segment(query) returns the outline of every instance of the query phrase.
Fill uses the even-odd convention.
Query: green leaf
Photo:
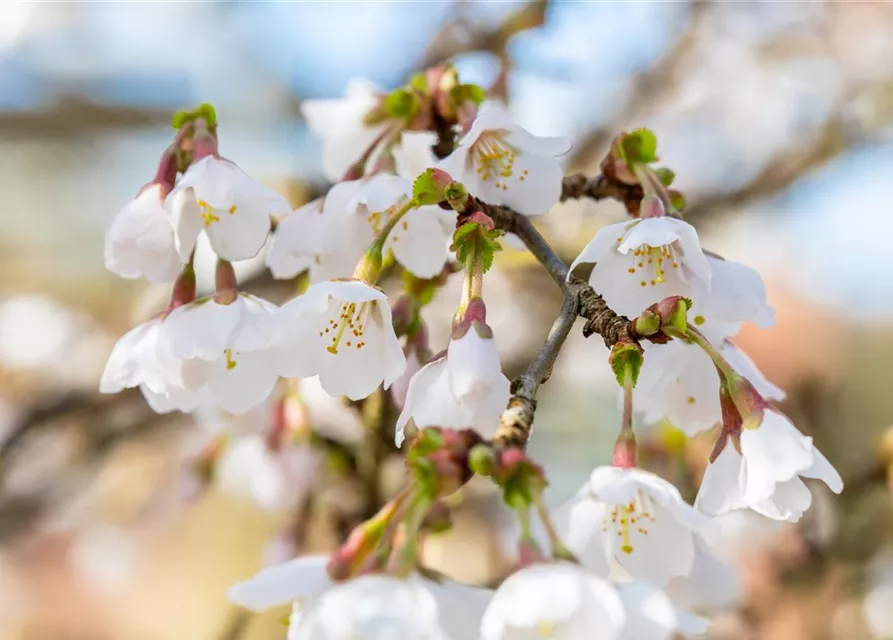
[[[414,93],[403,88],[398,88],[389,94],[385,100],[385,107],[388,114],[395,119],[409,119],[415,114],[419,106],[418,100]]]
[[[502,250],[501,244],[499,242],[488,237],[485,240],[482,247],[481,256],[482,272],[485,273],[489,271],[493,264],[496,252]]]
[[[643,363],[643,359],[641,348],[630,342],[618,342],[613,348],[609,360],[612,369],[619,386],[624,387],[628,376],[634,387],[636,383]]]
[[[657,160],[656,152],[657,144],[657,140],[654,134],[649,129],[638,129],[623,137],[622,143],[621,143],[625,158],[628,164],[639,163],[644,164],[648,164]]]
[[[666,167],[661,167],[654,170],[654,171],[661,183],[665,186],[670,186],[673,182],[675,178],[675,173],[670,169]]]
[[[434,169],[429,168],[417,177],[413,183],[413,199],[418,206],[429,205],[435,205],[444,200],[444,195],[442,187],[438,184],[434,177],[435,173]]]
[[[474,222],[470,222],[464,224],[455,231],[453,237],[453,250],[457,250],[465,241],[468,235],[478,229],[480,225]]]

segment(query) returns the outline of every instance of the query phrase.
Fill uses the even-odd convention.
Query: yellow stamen
[[[237,366],[237,362],[232,359],[232,351],[229,349],[225,349],[226,366],[227,370],[231,370]]]

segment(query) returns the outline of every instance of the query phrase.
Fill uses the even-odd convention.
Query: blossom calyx
[[[738,413],[741,427],[745,429],[751,429],[758,428],[763,421],[765,409],[769,408],[769,404],[747,378],[734,372],[724,374],[724,380],[721,390],[721,406],[723,406],[723,415],[725,423],[726,409],[722,402],[723,390],[727,391],[728,396]]]
[[[473,329],[481,339],[493,339],[493,331],[486,322],[486,306],[484,302],[481,298],[472,298],[467,304],[463,310],[459,310],[454,318],[451,335],[451,340],[459,340],[467,334],[469,329]]]

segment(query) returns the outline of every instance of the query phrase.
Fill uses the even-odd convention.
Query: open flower
[[[486,102],[482,106],[469,131],[463,137],[458,148],[438,166],[467,187],[469,193],[491,204],[509,206],[524,215],[544,215],[558,201],[561,194],[563,171],[556,158],[567,152],[571,146],[570,139],[562,137],[539,137],[532,135],[515,122],[501,106],[494,102]]]
[[[341,180],[349,169],[361,160],[387,129],[388,120],[373,116],[382,103],[384,95],[379,89],[367,81],[355,78],[348,82],[343,99],[308,99],[301,102],[301,111],[311,130],[323,138],[323,172],[326,179],[333,183]]]
[[[164,321],[158,337],[159,352],[166,355],[160,362],[166,378],[196,393],[206,387],[212,401],[231,413],[242,413],[263,402],[273,390],[278,376],[268,345],[271,316],[277,308],[274,304],[252,295],[240,293],[228,304],[221,304],[211,297],[178,307]]]
[[[596,638],[607,640],[619,638],[626,619],[623,603],[615,590],[609,583],[579,566],[568,562],[558,562],[546,564],[534,564],[511,575],[498,588],[483,616],[480,634],[481,640],[510,640],[516,638],[548,638],[554,640],[578,640],[582,638]]]
[[[380,289],[358,280],[341,280],[318,283],[311,286],[305,294],[283,305],[278,313],[273,338],[279,370],[285,377],[309,377],[317,375],[324,390],[332,396],[345,395],[354,400],[366,397],[381,383],[386,388],[401,375],[406,365],[405,356],[394,331],[389,303],[386,296]]]
[[[176,245],[182,261],[186,263],[194,248],[199,234],[204,230],[215,252],[223,259],[233,261],[253,258],[264,244],[271,227],[270,216],[287,214],[292,209],[282,196],[258,183],[232,162],[215,156],[206,156],[189,167],[167,199],[175,234]]]
[[[376,174],[369,178],[337,184],[326,198],[325,213],[330,222],[341,221],[339,230],[343,237],[339,250],[350,256],[354,263],[392,217],[412,198],[412,183],[404,178],[390,174]],[[441,272],[448,256],[449,240],[455,228],[455,214],[444,211],[438,207],[429,205],[409,210],[385,238],[385,250],[391,250],[399,263],[419,278],[432,278]]]
[[[482,615],[490,599],[490,591],[447,580],[438,583],[413,573],[407,578],[374,575],[362,577],[336,586],[326,572],[327,556],[307,556],[263,570],[252,578],[231,587],[227,594],[231,601],[256,611],[294,602],[301,613],[289,633],[289,639],[342,638],[367,638],[375,640],[384,636],[398,638],[429,638],[433,640],[465,640],[476,637]]]
[[[797,522],[811,505],[812,494],[800,478],[812,478],[822,480],[835,494],[843,490],[842,478],[813,444],[812,438],[803,435],[783,414],[772,408],[765,408],[761,423],[755,428],[742,428],[738,439],[740,451],[736,448],[734,435],[728,436],[722,449],[706,469],[696,503],[697,507],[705,513],[718,515],[732,510],[748,508],[771,519]]]
[[[163,205],[166,192],[161,184],[155,183],[147,186],[117,214],[106,232],[104,250],[105,265],[108,270],[124,278],[132,279],[142,277],[153,283],[169,282],[176,278],[181,268],[180,260],[174,244],[174,235],[168,215]]]
[[[322,216],[324,198],[318,198],[300,207],[280,221],[271,239],[266,256],[266,264],[275,279],[289,279],[308,269],[311,271],[310,277],[313,282],[328,279],[328,276],[320,276],[314,271],[319,271],[321,264],[320,256],[334,249],[336,245],[334,235],[334,225],[327,225]]]
[[[723,421],[719,398],[720,380],[714,364],[708,355],[697,346],[675,340],[664,345],[647,345],[642,370],[634,392],[636,409],[643,412],[645,422],[654,423],[666,419],[690,436],[712,428]],[[767,379],[748,356],[734,345],[727,341],[722,343],[718,350],[730,365],[740,374],[749,380],[766,399],[781,400],[786,394]]]
[[[569,274],[581,263],[595,263],[589,282],[604,298],[611,308],[621,314],[636,317],[646,308],[669,296],[682,296],[696,301],[709,291],[712,273],[710,266],[701,248],[697,233],[693,227],[684,221],[668,217],[654,217],[609,225],[600,229],[571,265]]]
[[[460,397],[455,394],[450,378],[449,355],[437,359],[421,368],[410,380],[405,405],[396,423],[396,443],[399,447],[404,439],[404,430],[411,416],[418,428],[437,426],[447,428],[473,427],[485,437],[492,436],[498,426],[500,415],[507,405],[510,394],[510,383],[498,368],[491,384],[486,385],[489,389],[486,395],[478,396],[470,394]]]
[[[694,556],[694,535],[712,532],[710,519],[684,502],[679,492],[673,485],[653,474],[637,468],[611,467],[597,467],[578,495],[554,513],[556,524],[567,546],[588,566],[601,573],[615,561],[632,579],[644,579],[662,587],[674,576],[686,576],[691,572]]]
[[[719,401],[719,376],[711,359],[700,347],[677,340],[661,345],[647,345],[643,366],[635,391],[635,407],[645,413],[646,422],[657,422],[664,418],[690,435],[712,428],[722,420]],[[688,315],[689,322],[713,344],[737,372],[747,378],[765,398],[781,400],[785,393],[767,380],[747,355],[725,339],[737,333],[744,322],[751,322],[761,327],[769,326],[774,321],[775,311],[767,302],[765,288],[758,273],[746,265],[707,256],[712,272],[710,289],[706,296],[695,299]]]
[[[150,407],[159,414],[177,410],[186,412],[194,410],[204,396],[196,390],[187,389],[182,383],[180,372],[172,379],[166,375],[165,370],[174,366],[172,357],[167,353],[159,351],[158,337],[164,319],[159,316],[135,327],[121,338],[114,347],[101,378],[99,388],[101,393],[117,393],[126,388],[139,387]]]

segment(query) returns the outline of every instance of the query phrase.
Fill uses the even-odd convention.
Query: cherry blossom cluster
[[[778,522],[799,520],[813,500],[804,478],[818,479],[838,493],[843,481],[821,452],[772,403],[785,397],[730,340],[748,322],[764,328],[775,320],[760,276],[750,267],[704,252],[697,231],[683,219],[684,197],[672,188],[673,172],[657,166],[656,139],[646,128],[618,136],[602,166],[603,180],[634,195],[630,219],[601,229],[559,278],[573,316],[583,312],[582,291],[623,329],[605,337],[620,391],[623,415],[612,464],[597,467],[575,497],[555,511],[545,507],[546,472],[523,453],[532,418],[520,426],[521,439],[505,436],[548,372],[526,379],[526,396],[513,388],[502,370],[484,299],[484,282],[507,231],[518,233],[525,245],[549,248],[532,226],[508,225],[505,220],[544,215],[562,198],[563,172],[558,159],[570,149],[570,139],[536,136],[522,127],[478,86],[461,84],[453,67],[440,66],[414,76],[408,84],[388,93],[364,83],[352,82],[343,99],[304,101],[302,111],[311,129],[323,138],[323,171],[333,185],[325,195],[294,210],[283,197],[257,182],[219,152],[216,113],[209,105],[175,115],[173,144],[163,153],[156,175],[114,219],[105,239],[107,269],[123,277],[173,283],[169,305],[118,340],[99,385],[106,394],[137,386],[155,412],[191,411],[208,406],[241,415],[283,392],[292,399],[299,379],[315,379],[328,396],[360,401],[385,388],[401,410],[393,428],[397,447],[414,424],[403,488],[375,516],[357,527],[333,555],[302,557],[264,570],[230,590],[230,599],[253,610],[291,604],[289,639],[383,638],[474,640],[623,638],[642,639],[704,635],[712,612],[734,604],[739,589],[734,569],[717,544],[721,516],[746,509]],[[491,477],[517,516],[517,569],[495,589],[463,585],[424,567],[422,549],[431,512],[475,473]],[[716,441],[696,500],[690,505],[672,483],[638,466],[634,421],[642,428],[666,421],[690,436],[713,430]],[[262,253],[274,278],[300,280],[307,289],[281,306],[241,290],[232,263]],[[450,277],[463,279],[449,341],[433,354],[421,311]],[[214,290],[197,295],[194,253],[202,232],[217,256]],[[548,339],[541,360],[552,362],[567,333]],[[390,295],[378,284],[393,273],[402,273],[400,290]],[[576,274],[582,264],[593,265],[586,284]]]

